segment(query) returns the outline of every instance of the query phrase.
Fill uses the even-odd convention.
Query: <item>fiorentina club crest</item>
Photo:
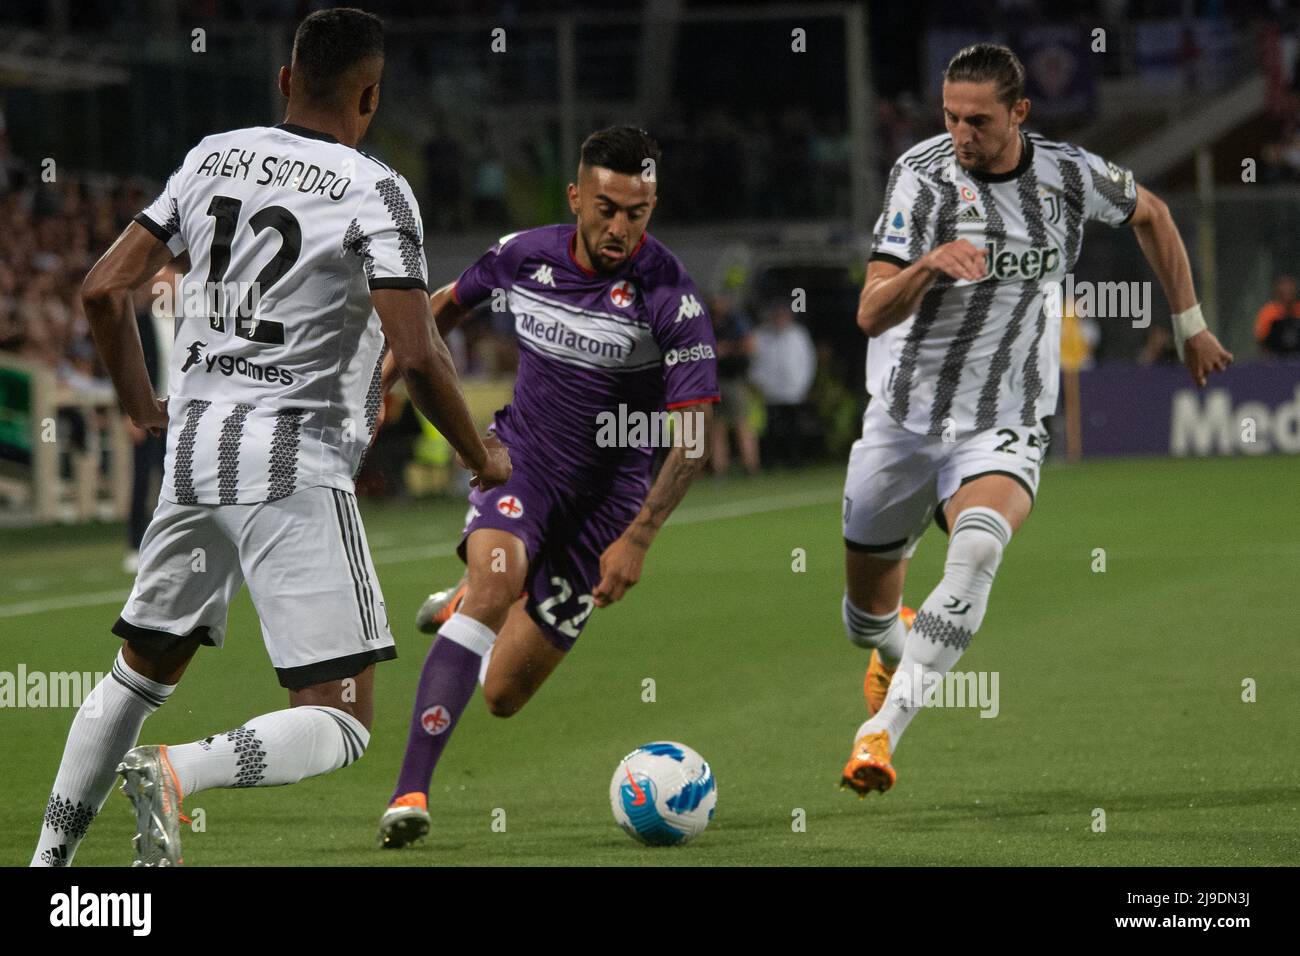
[[[621,280],[610,287],[609,296],[611,302],[616,306],[620,308],[626,308],[632,303],[635,297],[635,290],[632,284],[626,280]]]
[[[513,495],[507,495],[498,500],[496,504],[496,509],[503,515],[510,518],[518,518],[522,516],[524,512],[524,507],[519,499]]]
[[[436,704],[423,711],[420,718],[423,729],[431,736],[439,735],[449,728],[451,721],[450,712],[441,704]]]

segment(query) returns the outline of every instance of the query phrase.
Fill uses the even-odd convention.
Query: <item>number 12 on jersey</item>
[[[259,273],[233,315],[235,336],[263,344],[284,344],[283,323],[257,318],[255,314],[261,295],[277,283],[292,267],[300,255],[302,242],[301,227],[290,211],[281,206],[272,205],[262,208],[250,217],[247,223],[256,237],[268,228],[274,229],[282,239],[279,248]],[[217,195],[212,198],[206,214],[214,218],[215,224],[209,256],[210,264],[206,287],[209,304],[209,323],[213,331],[224,332],[230,312],[225,283],[242,204],[238,199]]]

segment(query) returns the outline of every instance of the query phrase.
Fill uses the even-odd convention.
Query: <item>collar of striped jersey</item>
[[[1020,135],[1022,149],[1020,160],[1014,169],[1005,172],[995,174],[983,173],[972,170],[962,170],[968,175],[983,182],[992,183],[1006,182],[1015,179],[1029,168],[1033,160],[1033,144],[1022,131]]]
[[[330,134],[304,127],[296,124],[284,123],[280,123],[275,126],[276,129],[283,130],[301,136],[331,143],[336,143],[340,142]]]

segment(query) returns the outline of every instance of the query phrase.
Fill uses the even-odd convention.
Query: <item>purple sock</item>
[[[405,755],[392,800],[409,792],[427,793],[433,772],[455,726],[473,694],[478,678],[483,653],[490,647],[495,634],[482,623],[457,613],[442,626],[424,664],[414,705]]]

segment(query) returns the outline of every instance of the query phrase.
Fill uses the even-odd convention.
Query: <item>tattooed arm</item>
[[[701,403],[682,410],[677,420],[675,434],[681,436],[669,453],[639,513],[620,537],[607,548],[600,558],[601,580],[593,592],[596,607],[606,607],[620,599],[640,578],[645,555],[662,525],[684,497],[691,483],[706,461],[708,441],[712,431],[713,403]],[[682,426],[687,413],[694,417],[690,431]]]

